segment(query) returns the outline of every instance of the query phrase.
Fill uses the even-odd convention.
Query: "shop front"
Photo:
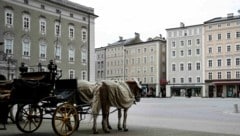
[[[239,97],[240,95],[240,80],[213,80],[209,81],[210,80],[206,81],[208,88],[208,97],[224,97],[222,98],[228,97],[226,98]]]
[[[170,87],[171,92],[171,96],[182,97],[201,97],[203,96],[202,91],[202,89],[203,91],[202,86],[189,86],[191,85],[185,86],[175,86],[177,85]]]

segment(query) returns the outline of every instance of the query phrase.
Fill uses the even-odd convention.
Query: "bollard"
[[[238,109],[238,104],[234,104],[234,113],[238,113],[239,112]]]

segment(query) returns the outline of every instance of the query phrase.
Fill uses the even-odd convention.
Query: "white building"
[[[202,40],[203,32],[203,24],[198,25],[186,26],[181,22],[180,27],[166,29],[167,33],[167,78],[168,84],[166,88],[167,97],[176,96],[197,96],[202,97],[206,96],[205,92],[204,77],[204,62],[203,64],[204,49]]]

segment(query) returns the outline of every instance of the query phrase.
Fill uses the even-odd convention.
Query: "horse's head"
[[[142,86],[141,85],[137,79],[135,79],[131,81],[126,81],[126,82],[128,85],[133,94],[134,94],[136,102],[139,102],[141,97],[142,90]]]

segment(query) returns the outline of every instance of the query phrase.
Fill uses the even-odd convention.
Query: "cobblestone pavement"
[[[128,124],[129,132],[121,132],[116,130],[117,116],[116,112],[110,115],[110,122],[112,125],[113,129],[110,134],[104,134],[101,130],[100,122],[101,116],[98,119],[98,127],[100,133],[96,136],[101,136],[105,135],[110,136],[167,136],[240,136],[240,113],[234,113],[234,104],[240,105],[240,99],[234,98],[236,99],[228,98],[223,99],[211,98],[213,99],[205,98],[143,98],[137,105],[133,105],[129,111],[128,118]],[[93,136],[91,129],[92,125],[91,118],[89,115],[81,122],[80,127],[73,135],[74,136],[82,135],[83,136]],[[28,136],[53,136],[55,135],[52,129],[51,122],[50,120],[43,120],[43,123],[39,129],[35,132]],[[27,135],[22,133],[16,128],[15,124],[7,124],[7,130],[0,130],[0,136],[23,136]]]

